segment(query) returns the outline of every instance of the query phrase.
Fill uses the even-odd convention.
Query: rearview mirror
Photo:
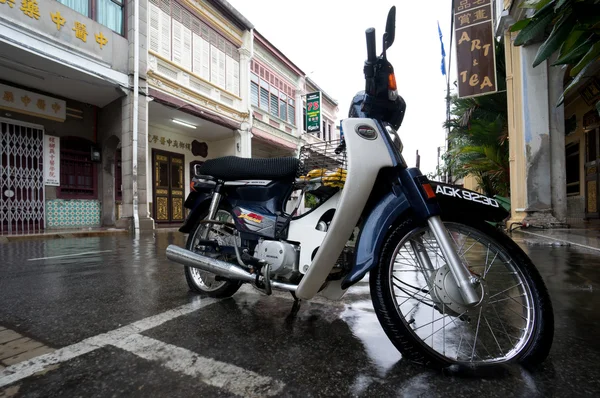
[[[384,38],[384,49],[390,48],[393,43],[395,38],[395,25],[396,7],[392,6],[388,14],[385,31]]]

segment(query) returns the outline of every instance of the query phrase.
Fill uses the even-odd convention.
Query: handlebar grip
[[[377,62],[376,61],[376,48],[375,33],[375,29],[373,28],[368,28],[365,33],[366,34],[367,52],[367,58],[368,62],[373,63]]]

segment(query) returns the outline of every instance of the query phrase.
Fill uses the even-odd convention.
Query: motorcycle
[[[383,330],[404,358],[436,368],[459,364],[477,367],[505,363],[536,364],[547,358],[552,342],[554,325],[552,305],[542,278],[529,258],[497,225],[509,215],[494,199],[469,190],[428,180],[418,169],[408,167],[402,155],[402,143],[397,132],[404,118],[406,103],[397,91],[394,70],[385,53],[395,40],[395,7],[391,7],[387,20],[381,55],[376,56],[375,29],[366,29],[367,58],[364,65],[365,89],[353,98],[347,118],[341,121],[340,141],[306,145],[301,148],[299,157],[260,159],[225,157],[209,160],[197,168],[185,206],[190,212],[179,232],[189,234],[185,249],[172,244],[166,249],[167,258],[183,266],[187,283],[192,291],[218,298],[230,297],[246,282],[268,295],[275,289],[290,292],[296,300],[310,300],[318,294],[333,300],[340,300],[349,288],[368,275],[373,306]],[[298,214],[299,207],[309,196],[313,205],[306,213]],[[301,192],[295,203],[290,199],[292,192]]]

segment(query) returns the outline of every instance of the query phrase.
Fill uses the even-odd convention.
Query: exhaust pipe
[[[220,260],[205,256],[171,244],[166,248],[166,255],[168,259],[174,262],[227,278],[233,280],[237,280],[254,283],[256,280],[256,275],[253,275],[236,265]],[[278,289],[295,292],[298,285],[294,285],[271,281],[271,287]]]

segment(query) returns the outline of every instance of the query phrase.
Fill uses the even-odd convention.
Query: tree
[[[451,118],[444,124],[450,131],[448,137],[449,150],[443,157],[445,167],[441,170],[437,170],[437,175],[442,175],[449,172],[456,178],[462,178],[468,175],[474,176],[479,186],[485,194],[491,196],[495,195],[508,196],[510,191],[507,109],[504,48],[501,43],[496,42],[496,62],[498,93],[484,95],[479,97],[459,98],[455,95],[451,99]]]
[[[526,45],[533,42],[543,40],[549,29],[552,30],[540,46],[533,64],[533,68],[547,59],[558,50],[558,58],[552,65],[571,65],[570,75],[572,79],[565,89],[557,104],[559,107],[564,101],[564,97],[590,72],[600,58],[600,0],[526,0],[521,7],[537,10],[533,15],[514,24],[510,31],[520,31],[513,43],[517,46]],[[595,105],[600,115],[600,101]]]

